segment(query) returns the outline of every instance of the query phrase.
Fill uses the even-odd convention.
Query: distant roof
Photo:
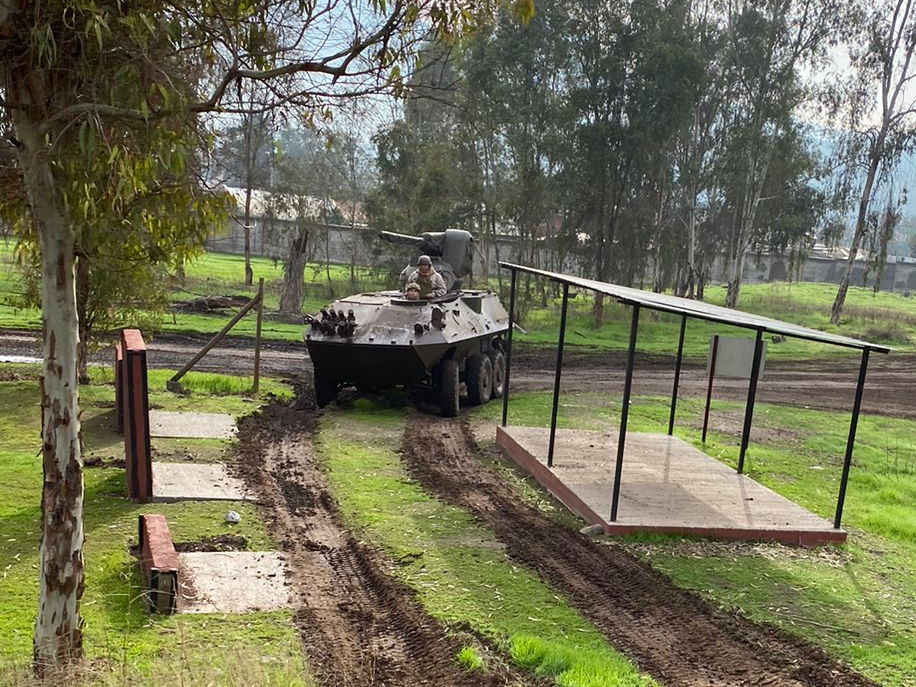
[[[848,260],[850,251],[849,248],[838,246],[829,246],[820,241],[815,241],[809,248],[808,253],[808,257],[836,260]],[[870,257],[867,252],[860,248],[857,252],[856,261],[867,261]]]
[[[278,193],[252,188],[250,200],[250,213],[252,217],[259,218],[271,216],[279,220],[293,222],[300,219],[307,219],[319,222],[326,222],[331,220],[337,212],[337,208],[332,201],[312,196]],[[239,212],[245,208],[246,189],[226,186],[225,190],[234,198]]]
[[[694,300],[673,296],[542,270],[500,261],[501,267],[537,275],[574,286],[591,290],[611,297],[624,304],[643,306],[647,308],[759,331],[858,349],[867,349],[885,353],[892,350],[886,346],[812,329],[770,318]]]

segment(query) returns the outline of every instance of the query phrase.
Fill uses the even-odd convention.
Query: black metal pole
[[[629,340],[628,355],[619,431],[616,463],[611,508],[611,522],[616,521],[617,517],[626,434],[634,364],[640,307],[638,303],[633,306]]]
[[[686,315],[682,315],[679,337],[676,361],[671,402],[668,429],[668,435],[672,435],[675,421],[676,409],[680,376],[681,370],[683,349],[687,317]]]
[[[863,350],[858,379],[844,463],[833,528],[840,529],[853,451],[865,382],[870,350],[866,348]]]
[[[548,467],[553,467],[553,460],[559,396],[561,380],[561,373],[564,345],[568,303],[569,285],[564,282],[560,325],[557,352],[554,390],[549,441],[547,463]]]
[[[712,347],[709,366],[709,376],[708,381],[701,440],[704,445],[706,441],[712,393],[716,367],[718,343],[719,339],[719,335],[713,335]]]
[[[511,365],[512,341],[514,322],[516,300],[517,270],[512,267],[511,272],[510,303],[508,318],[508,326],[506,348],[506,366],[503,392],[502,427],[507,426],[507,418],[509,394],[509,385]]]
[[[747,450],[751,428],[755,399],[763,346],[762,337],[763,333],[762,330],[757,330],[755,342],[755,346],[748,392],[745,416],[740,449],[737,471],[739,474],[743,473],[745,456]]]

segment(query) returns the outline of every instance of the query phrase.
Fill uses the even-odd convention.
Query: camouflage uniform
[[[425,276],[420,273],[418,269],[414,270],[407,279],[407,282],[414,282],[419,285],[421,298],[437,298],[445,295],[447,290],[445,282],[441,275],[432,267],[430,273]]]

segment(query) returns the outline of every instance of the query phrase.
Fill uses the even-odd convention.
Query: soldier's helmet
[[[419,285],[415,282],[409,282],[405,288],[405,292],[416,291],[419,293],[421,290]]]
[[[426,255],[422,255],[418,258],[417,265],[419,266],[426,265],[431,266],[432,264],[430,257]]]

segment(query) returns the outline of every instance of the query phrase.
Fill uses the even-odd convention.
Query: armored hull
[[[430,301],[409,301],[399,291],[358,294],[334,301],[318,315],[309,318],[305,338],[315,371],[315,388],[319,405],[324,405],[335,397],[339,389],[350,386],[359,388],[428,387],[439,391],[444,415],[457,413],[458,384],[464,382],[470,402],[483,403],[501,391],[504,365],[503,342],[508,327],[508,315],[493,292],[461,290]]]

